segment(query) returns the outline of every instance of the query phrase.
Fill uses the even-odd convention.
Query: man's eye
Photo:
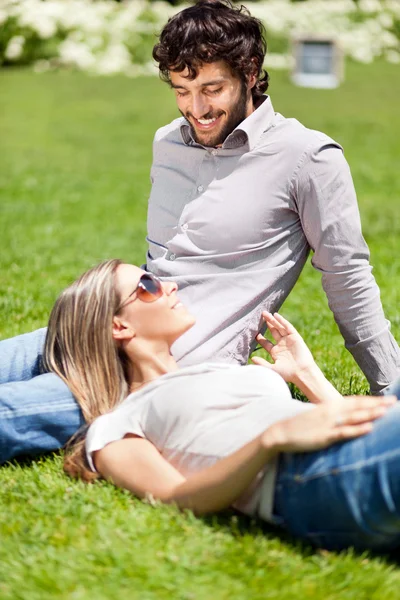
[[[187,96],[188,92],[184,91],[180,91],[176,90],[176,93],[178,97],[182,97]]]
[[[221,93],[222,89],[223,88],[219,88],[215,90],[209,90],[209,93],[212,95],[217,95]]]

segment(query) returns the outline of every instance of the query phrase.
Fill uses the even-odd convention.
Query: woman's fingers
[[[256,337],[257,342],[258,342],[269,354],[274,346],[274,345],[272,342],[265,338],[264,337],[262,334],[258,334]]]
[[[344,417],[344,422],[350,425],[354,425],[372,421],[383,416],[387,410],[387,406],[382,405],[374,407],[363,409],[357,409],[353,411]]]
[[[364,435],[368,433],[372,430],[373,426],[372,422],[369,422],[356,425],[345,425],[338,428],[332,431],[331,442],[355,438]]]
[[[271,314],[265,310],[262,315],[272,334],[272,329],[278,332],[281,337],[289,335],[298,333],[294,326],[288,321],[278,313]]]
[[[396,396],[389,395],[387,396],[350,396],[344,397],[344,405],[346,409],[364,409],[372,408],[378,406],[385,406],[389,407],[395,404],[397,400]]]
[[[342,406],[341,408],[336,414],[334,421],[335,426],[338,427],[358,425],[369,423],[381,417],[386,413],[387,409],[395,404],[396,400],[395,396],[387,396],[385,397],[348,397],[343,400],[349,404],[346,406]]]
[[[276,342],[279,342],[281,340],[282,336],[279,331],[273,324],[271,321],[265,319],[266,324],[273,338]]]
[[[262,314],[265,321],[271,333],[277,341],[283,336],[287,335],[287,332],[284,326],[270,313],[264,311]],[[275,331],[279,335],[278,339],[274,333]]]
[[[264,359],[260,357],[256,356],[252,357],[251,356],[251,360],[255,365],[271,368],[273,367],[273,365]]]
[[[278,313],[274,313],[273,317],[276,322],[280,324],[281,327],[285,330],[287,334],[294,333],[298,333],[294,326],[286,319],[281,315]]]

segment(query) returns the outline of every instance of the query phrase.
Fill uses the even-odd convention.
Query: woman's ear
[[[112,333],[113,339],[119,341],[128,341],[132,339],[136,335],[134,330],[133,330],[132,326],[118,316],[114,316],[113,318]]]

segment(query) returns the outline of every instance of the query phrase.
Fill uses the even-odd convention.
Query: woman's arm
[[[110,444],[94,453],[95,466],[103,477],[143,498],[148,494],[166,503],[174,502],[181,508],[191,509],[197,514],[204,514],[221,510],[231,505],[250,485],[259,471],[280,451],[308,451],[323,448],[335,442],[363,435],[371,430],[373,420],[383,415],[387,407],[394,403],[394,397],[351,397],[337,402],[319,406],[290,419],[276,423],[270,427],[262,434],[232,454],[219,460],[213,465],[185,478],[171,465],[162,456],[149,440],[134,436],[130,436]]]
[[[213,465],[193,474],[187,478],[183,477],[175,468],[166,461],[152,443],[145,439],[131,436],[110,444],[95,453],[94,460],[96,468],[104,478],[109,479],[116,485],[128,489],[140,498],[150,495],[165,503],[175,503],[181,508],[187,508],[200,515],[221,510],[230,506],[250,485],[259,471],[277,453],[268,441],[259,436],[232,454],[219,460]]]
[[[316,404],[339,400],[343,397],[325,377],[313,358],[312,354],[301,336],[290,322],[277,313],[273,315],[267,312],[263,312],[263,317],[276,343],[274,344],[259,334],[256,339],[260,344],[270,355],[274,362],[272,365],[260,357],[253,357],[252,361],[258,365],[270,368],[278,373],[288,382],[294,383],[305,395],[310,401]]]

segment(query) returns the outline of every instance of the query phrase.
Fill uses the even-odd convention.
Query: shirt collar
[[[263,96],[260,104],[252,113],[230,133],[222,145],[222,149],[231,149],[244,148],[245,151],[251,151],[256,145],[263,132],[267,130],[271,124],[275,113],[269,96]],[[180,128],[183,141],[187,145],[198,145],[192,137],[190,126],[186,118]]]

